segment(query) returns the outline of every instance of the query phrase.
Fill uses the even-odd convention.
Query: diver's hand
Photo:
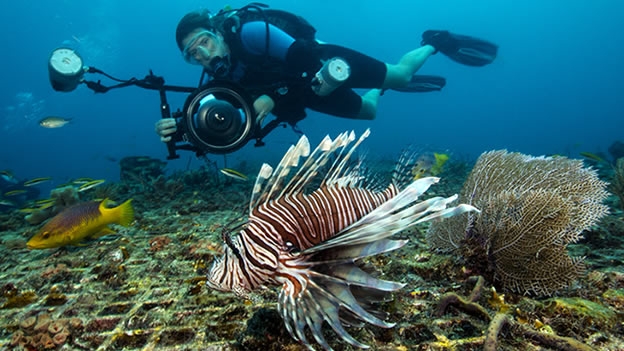
[[[159,135],[162,142],[170,142],[172,134],[176,133],[177,127],[176,120],[173,118],[165,118],[159,120],[155,125],[155,132]]]
[[[254,109],[257,115],[257,121],[261,122],[267,115],[271,112],[275,105],[273,99],[266,95],[262,95],[256,99],[253,104]]]

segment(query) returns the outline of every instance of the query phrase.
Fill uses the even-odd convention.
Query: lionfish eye
[[[285,243],[286,249],[287,252],[293,254],[299,253],[300,252],[300,248],[296,246],[291,242],[290,241],[286,241]]]

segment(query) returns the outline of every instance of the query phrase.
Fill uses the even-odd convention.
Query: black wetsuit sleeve
[[[289,72],[297,73],[301,73],[305,72],[310,73],[315,73],[322,67],[321,58],[321,51],[318,43],[314,41],[298,39],[288,49],[286,56],[286,67]]]

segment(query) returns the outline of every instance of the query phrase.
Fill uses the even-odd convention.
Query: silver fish
[[[45,128],[59,128],[64,126],[72,120],[71,118],[67,118],[54,116],[50,116],[45,118],[44,118],[39,121],[39,125]]]
[[[311,154],[310,145],[305,135],[287,152],[275,170],[266,163],[262,166],[254,186],[249,208],[248,220],[236,236],[225,235],[224,255],[216,259],[207,276],[207,285],[216,290],[233,292],[242,296],[262,286],[281,286],[278,301],[278,309],[291,336],[313,350],[311,343],[306,337],[305,328],[309,330],[315,341],[326,350],[332,350],[320,329],[326,321],[339,338],[356,347],[368,347],[354,338],[343,328],[343,321],[363,322],[390,329],[395,324],[385,320],[383,312],[374,309],[375,303],[384,300],[387,294],[402,288],[405,284],[377,279],[358,267],[356,260],[394,250],[403,246],[408,241],[391,238],[394,234],[435,218],[443,218],[478,209],[468,205],[448,206],[458,196],[434,197],[420,202],[416,201],[431,185],[438,182],[440,178],[426,177],[413,181],[411,173],[414,158],[402,157],[397,164],[391,184],[383,188],[363,185],[365,176],[358,164],[350,159],[356,149],[369,134],[368,129],[358,140],[353,132],[343,133],[333,140],[326,136]]]

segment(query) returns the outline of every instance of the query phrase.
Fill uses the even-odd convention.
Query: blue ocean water
[[[579,0],[567,1],[404,1],[384,2],[362,1],[270,1],[270,6],[302,14],[316,27],[320,40],[350,47],[388,62],[395,62],[406,52],[419,46],[421,33],[428,29],[444,29],[484,38],[501,45],[496,63],[480,68],[462,66],[439,54],[430,58],[419,73],[446,76],[448,85],[441,92],[418,94],[388,92],[381,100],[377,119],[373,121],[347,120],[311,112],[299,126],[315,144],[325,134],[334,135],[347,129],[362,130],[371,127],[372,135],[365,145],[377,155],[394,155],[407,145],[445,151],[462,158],[475,158],[483,151],[503,148],[535,155],[556,154],[577,157],[580,151],[605,152],[612,142],[622,139],[624,103],[621,91],[624,55],[624,24],[621,20],[624,2]],[[48,83],[47,61],[52,50],[61,46],[71,46],[81,54],[86,63],[119,78],[144,77],[150,69],[169,84],[195,86],[201,69],[183,62],[174,40],[176,24],[185,13],[202,7],[216,11],[226,5],[243,6],[245,1],[230,2],[187,0],[175,1],[70,0],[49,2],[27,0],[5,3],[0,14],[1,46],[4,50],[0,106],[0,169],[9,169],[20,179],[52,175],[51,187],[77,177],[103,178],[113,181],[119,178],[118,160],[126,156],[143,155],[164,159],[167,151],[154,132],[154,124],[160,117],[158,93],[130,87],[98,95],[83,86],[70,93],[55,92]],[[227,158],[228,165],[235,165],[242,161],[275,162],[298,136],[289,129],[279,129],[266,138],[266,147],[255,148],[250,144]],[[69,125],[58,129],[43,129],[37,121],[50,114],[74,119]],[[181,159],[170,162],[169,170],[200,166],[204,162],[183,151]],[[169,94],[172,109],[181,108],[186,95]],[[102,77],[88,75],[88,79],[114,84]],[[223,156],[210,156],[216,161],[223,163]]]

